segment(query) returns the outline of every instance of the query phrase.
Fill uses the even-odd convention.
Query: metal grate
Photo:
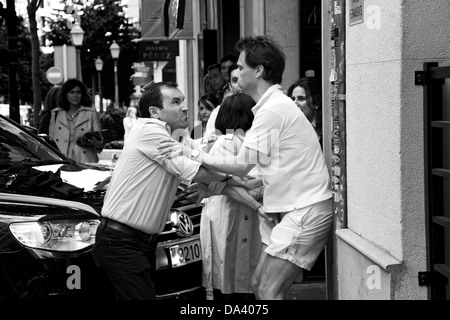
[[[450,106],[444,104],[443,97],[443,89],[444,79],[450,78],[450,67],[438,67],[437,62],[424,63],[424,70],[416,73],[416,83],[424,86],[424,95],[425,163],[425,194],[428,228],[429,269],[432,276],[431,287],[431,300],[450,300],[450,289],[447,282],[450,277],[450,201],[450,161],[447,156],[450,152],[450,122],[448,118],[450,111]]]

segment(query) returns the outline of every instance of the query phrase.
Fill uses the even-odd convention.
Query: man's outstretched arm
[[[236,156],[213,155],[200,151],[195,154],[192,153],[192,149],[172,139],[165,138],[160,140],[157,148],[160,155],[170,158],[182,155],[189,157],[201,163],[203,167],[213,170],[243,177],[256,165],[259,155],[257,151],[244,146],[241,148],[239,154]]]

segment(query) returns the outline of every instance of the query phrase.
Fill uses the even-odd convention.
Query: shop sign
[[[170,40],[168,41],[141,41],[139,44],[139,57],[141,61],[168,61],[175,60],[175,57],[179,55],[179,44],[178,40]]]

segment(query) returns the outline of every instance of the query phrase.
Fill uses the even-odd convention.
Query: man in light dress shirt
[[[96,265],[103,270],[115,287],[118,299],[155,299],[156,297],[152,280],[155,268],[156,237],[164,228],[180,182],[190,183],[192,181],[210,182],[224,180],[225,174],[206,170],[197,162],[187,157],[178,157],[174,159],[168,159],[160,155],[157,151],[158,140],[185,132],[188,125],[185,97],[176,84],[159,82],[148,86],[140,98],[139,105],[140,115],[127,137],[127,142],[116,164],[105,198],[101,214],[102,220],[96,234],[96,243],[92,252]],[[191,139],[185,139],[185,143],[191,143]]]
[[[247,132],[242,148],[237,156],[224,160],[202,152],[193,157],[206,168],[244,177],[256,164],[263,179],[265,189],[263,197],[265,213],[271,215],[272,219],[261,220],[260,229],[263,246],[257,268],[252,277],[252,287],[257,298],[270,300],[277,299],[284,299],[291,285],[304,268],[310,271],[330,235],[332,224],[332,216],[330,178],[317,137],[308,120],[291,99],[280,90],[280,85],[285,66],[285,55],[272,38],[264,36],[256,36],[240,39],[235,46],[240,53],[238,63],[239,71],[239,86],[243,93],[250,95],[257,103],[252,110],[255,116],[251,129]],[[176,157],[181,153],[190,153],[189,149],[170,139],[162,139],[158,147],[160,154],[170,158]]]

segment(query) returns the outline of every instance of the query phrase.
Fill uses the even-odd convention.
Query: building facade
[[[327,1],[321,0],[321,72],[323,99],[324,151],[333,181],[335,224],[332,240],[327,246],[327,267],[328,299],[342,300],[349,299],[419,300],[434,299],[450,299],[449,288],[445,283],[450,275],[449,224],[450,213],[448,209],[450,198],[448,175],[430,178],[428,174],[427,117],[424,107],[425,87],[416,81],[416,73],[424,69],[424,62],[435,62],[444,67],[450,65],[450,2],[444,0],[432,1],[411,0],[407,1],[367,0]],[[305,47],[301,42],[309,38],[312,31],[304,21],[311,18],[312,1],[267,1],[246,1],[241,13],[243,21],[260,21],[243,30],[242,34],[263,33],[273,35],[284,47],[288,57],[287,68],[283,83],[284,87],[310,69],[309,61],[304,59]],[[450,140],[447,122],[440,134],[442,159],[440,165],[447,174],[450,167]],[[443,106],[449,106],[450,85],[448,80],[441,80],[442,93],[437,91]],[[430,214],[430,201],[441,204],[440,221],[446,221],[437,226]],[[450,120],[450,106],[441,110],[443,122]],[[443,179],[437,188],[431,189],[431,180]],[[433,192],[440,192],[440,199],[430,199]],[[254,17],[262,14],[262,20]]]
[[[187,94],[190,105],[195,106],[202,89],[202,79],[208,63],[219,60],[222,55],[232,52],[235,41],[241,36],[264,34],[272,35],[283,47],[288,59],[282,85],[285,90],[298,78],[306,75],[320,77],[322,85],[323,115],[323,147],[332,180],[334,195],[334,226],[332,238],[325,249],[326,263],[327,298],[335,300],[360,299],[404,300],[450,299],[450,292],[446,282],[450,274],[450,214],[449,210],[450,192],[450,138],[448,132],[450,116],[450,83],[444,77],[450,65],[450,2],[445,0],[232,0],[193,1],[193,38],[180,40],[181,61],[177,63],[177,78]],[[444,107],[439,111],[442,121],[430,121],[425,104],[430,94],[425,90],[431,81],[441,89],[433,93]],[[431,169],[431,134],[439,139],[440,169]],[[442,71],[433,71],[441,80],[433,81],[423,72],[426,62],[436,62]],[[192,109],[190,118],[195,119],[197,111]],[[430,216],[439,207],[438,217]]]
[[[344,146],[345,160],[345,193],[340,195],[345,203],[345,212],[336,212],[336,228],[333,242],[334,250],[333,273],[333,296],[338,299],[425,299],[450,298],[448,288],[444,285],[444,293],[436,296],[430,282],[423,283],[420,275],[437,279],[440,275],[434,274],[435,269],[430,261],[433,249],[430,239],[430,229],[433,223],[428,215],[427,201],[427,187],[426,114],[424,110],[424,86],[416,83],[415,76],[417,71],[423,70],[425,62],[436,61],[442,66],[450,65],[450,26],[447,22],[450,11],[450,3],[446,1],[404,1],[328,1],[328,10],[323,10],[324,23],[333,23],[329,16],[345,15],[341,28],[345,39],[342,44],[344,56],[335,63],[343,62],[345,70],[345,90],[340,109],[345,108],[345,128],[330,128],[329,133],[332,138],[335,132],[342,131],[340,136],[345,136]],[[443,231],[443,241],[448,243],[442,254],[442,265],[449,265],[448,228]],[[449,80],[443,83],[442,100],[449,105]],[[328,116],[334,118],[333,99],[325,93],[326,100],[329,104]],[[449,154],[448,134],[444,133],[443,154]],[[448,182],[444,181],[441,192],[449,198]],[[331,46],[327,47],[324,40],[324,55],[330,57]],[[358,6],[363,6],[358,18],[350,14],[358,11]],[[447,155],[442,166],[448,169],[449,165]],[[336,3],[342,7],[336,10]],[[325,32],[324,39],[330,35]]]

